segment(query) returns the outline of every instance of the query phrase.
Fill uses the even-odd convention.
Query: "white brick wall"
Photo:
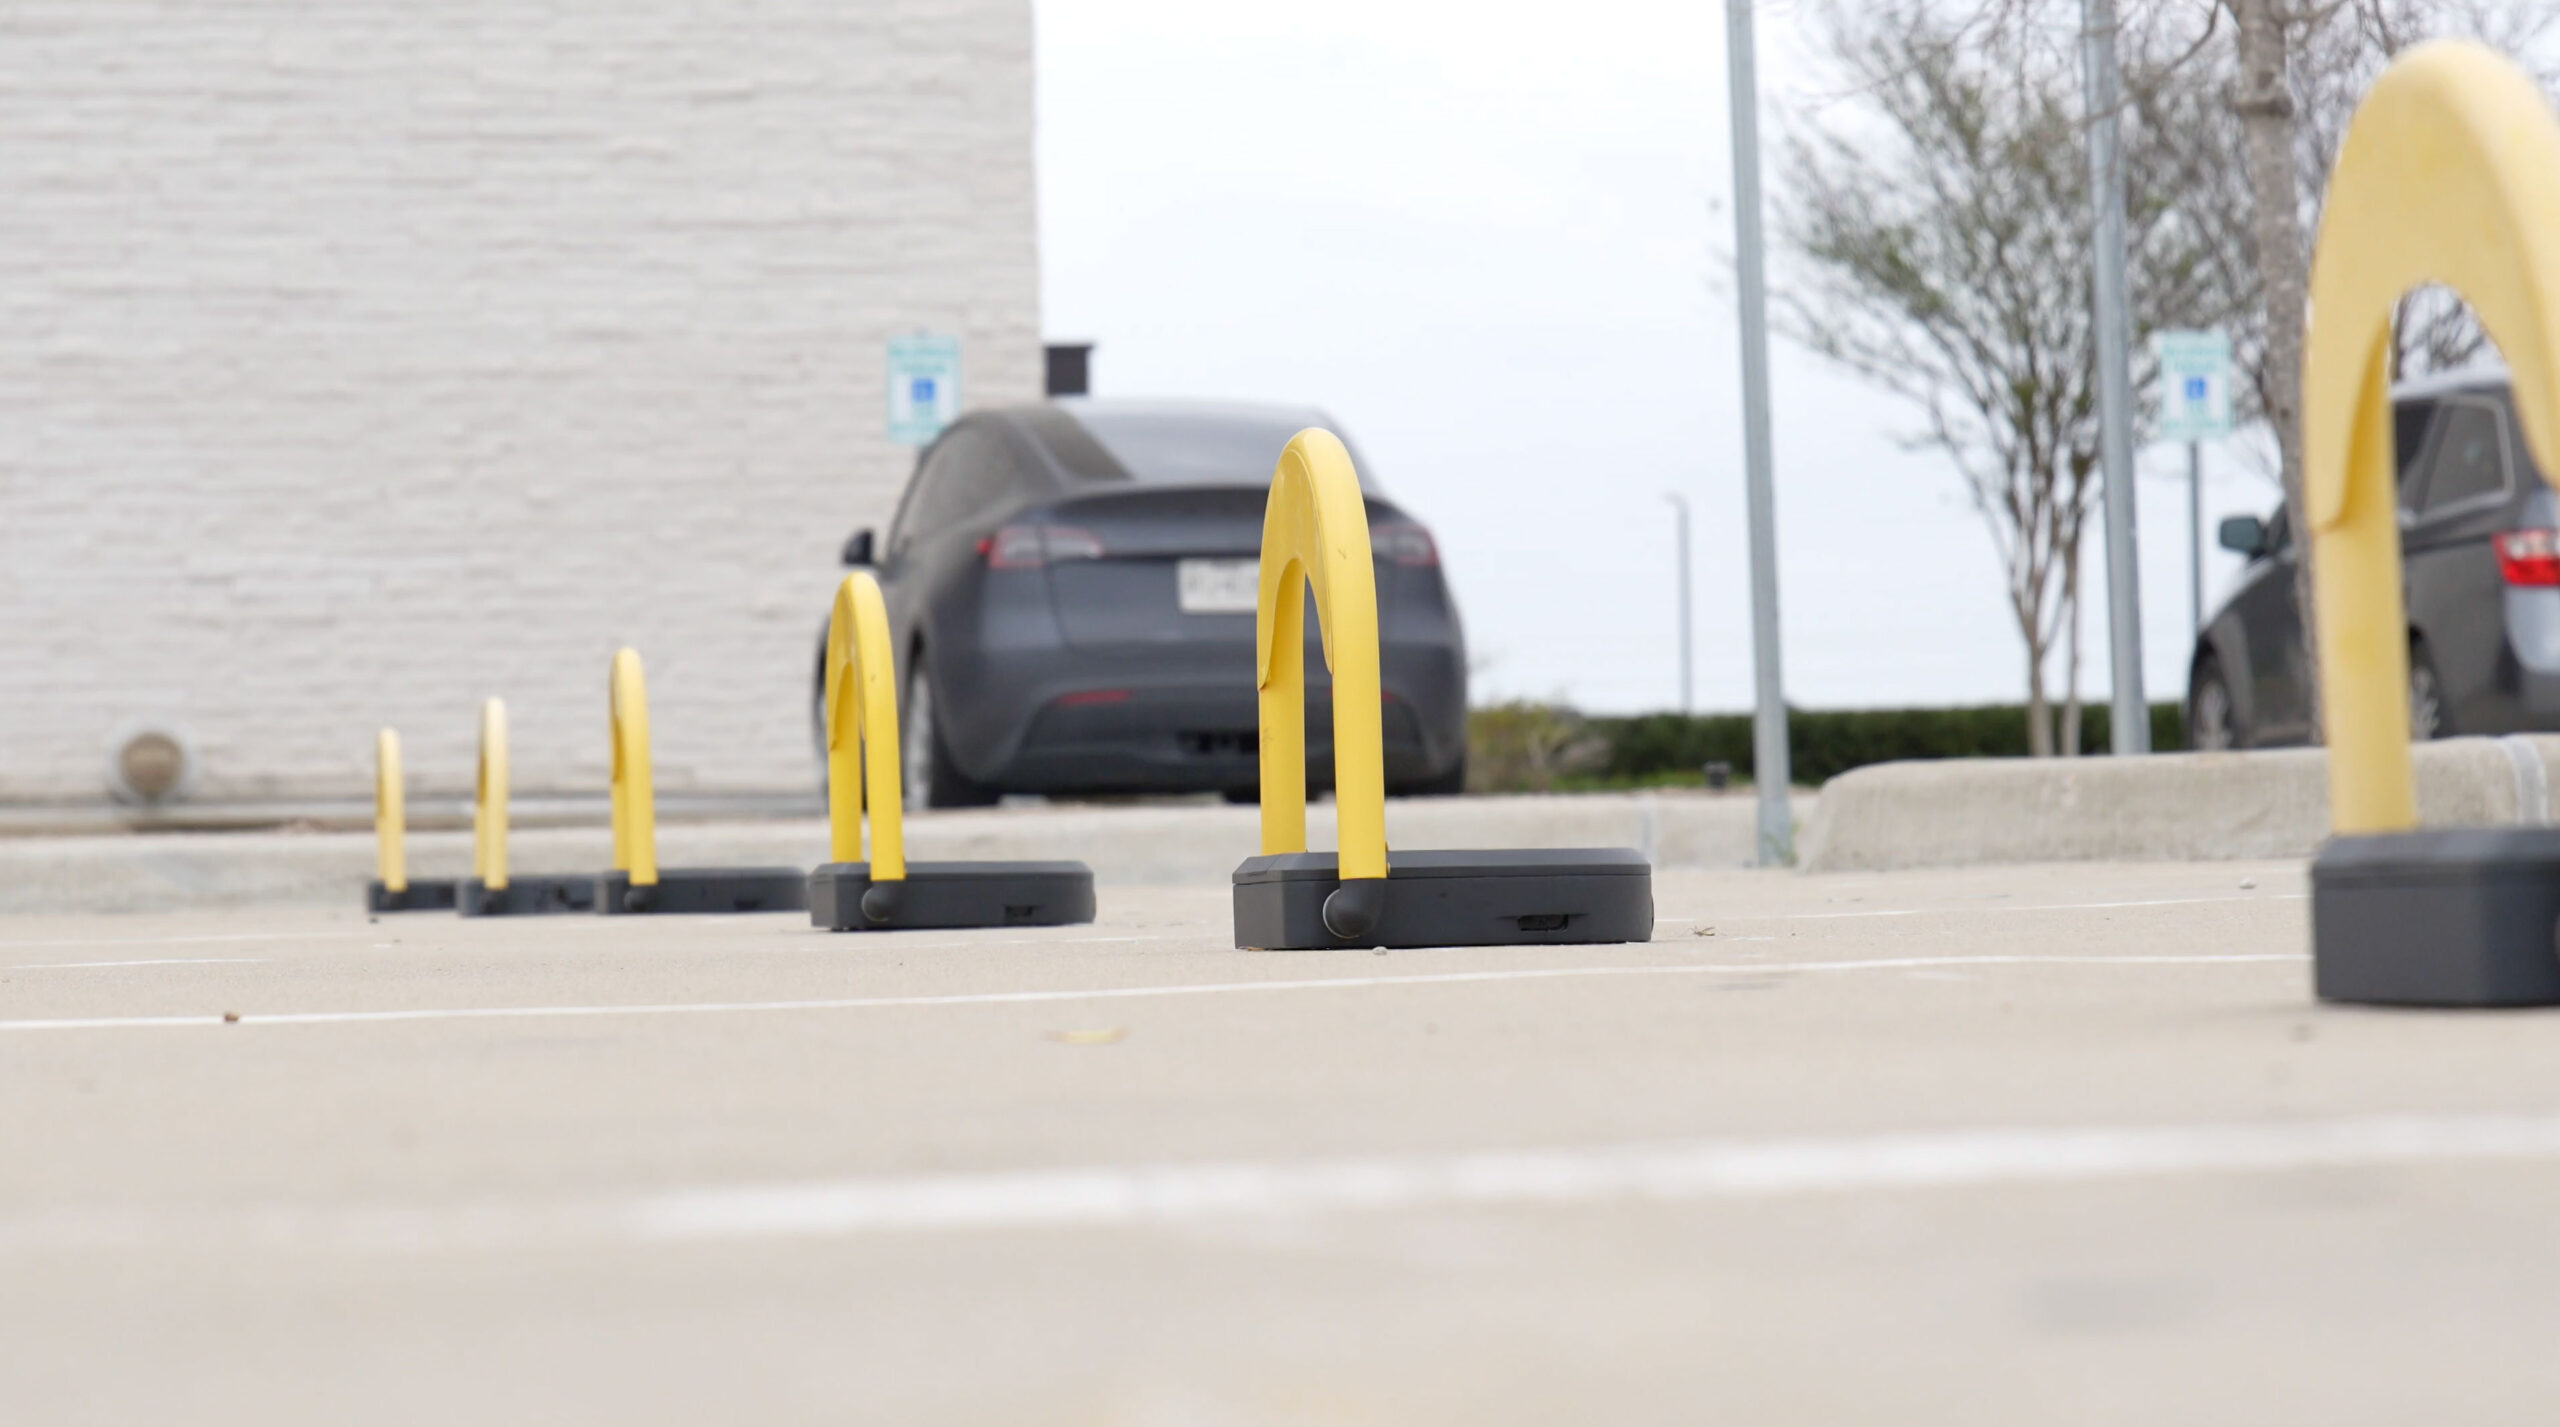
[[[809,787],[808,670],[847,531],[886,518],[912,458],[884,436],[885,339],[907,329],[960,334],[970,405],[1036,396],[1039,377],[1030,0],[57,0],[0,6],[0,800],[98,800],[112,736],[134,723],[171,722],[195,741],[203,797],[346,796],[368,788],[374,727],[401,729],[416,791],[467,787],[480,697],[508,698],[519,790],[602,788],[609,651],[627,641],[647,659],[659,787],[735,790]]]

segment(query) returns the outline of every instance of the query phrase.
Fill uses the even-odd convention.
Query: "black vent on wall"
[[[1046,368],[1045,391],[1050,397],[1087,395],[1090,388],[1090,361],[1094,343],[1052,343],[1045,346]]]

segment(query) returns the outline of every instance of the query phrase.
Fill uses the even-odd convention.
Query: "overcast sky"
[[[1316,402],[1355,436],[1389,492],[1437,531],[1479,666],[1476,697],[1561,697],[1594,712],[1676,707],[1679,696],[1671,490],[1693,503],[1697,705],[1741,709],[1751,698],[1737,330],[1724,256],[1732,247],[1723,6],[1713,0],[1441,5],[1388,0],[1197,4],[1197,0],[1037,0],[1044,321],[1052,339],[1096,340],[1097,395],[1184,395]],[[1904,448],[1914,413],[1781,341],[1775,350],[1774,409],[1784,660],[1789,701],[1808,708],[2012,700],[2024,694],[2022,656],[1989,537],[1944,457]],[[2154,699],[2182,693],[2189,603],[2183,448],[2145,452],[2140,514],[2147,690]],[[1760,6],[1767,181],[1785,182],[1775,133],[1811,80],[1781,1]],[[2272,507],[2273,484],[2235,459],[2209,466],[2205,517]],[[2092,532],[2084,687],[2107,688],[2102,541]],[[2207,600],[2237,571],[2237,558],[2208,551]]]

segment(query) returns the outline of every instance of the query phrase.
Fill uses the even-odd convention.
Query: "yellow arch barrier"
[[[835,596],[828,630],[824,687],[832,862],[864,862],[862,823],[868,802],[873,847],[868,874],[872,882],[902,881],[906,876],[902,822],[902,798],[894,661],[885,604],[875,578],[864,570],[846,575]]]
[[[1090,922],[1095,912],[1091,869],[1072,861],[907,862],[904,849],[897,678],[891,630],[881,590],[870,572],[854,571],[839,584],[829,620],[823,677],[831,859],[808,877],[808,904],[814,925],[830,931],[1052,925]],[[867,803],[871,852],[865,862],[862,829]]]
[[[377,845],[377,876],[366,887],[366,907],[369,914],[454,908],[457,886],[451,879],[411,879],[408,874],[405,843],[405,779],[398,733],[386,726],[377,731],[374,792]]]
[[[1291,438],[1279,456],[1266,506],[1257,596],[1256,676],[1259,693],[1261,850],[1233,873],[1235,945],[1259,949],[1647,941],[1652,927],[1649,862],[1629,848],[1404,851],[1390,868],[1385,832],[1381,656],[1375,569],[1364,496],[1349,451],[1331,432],[1309,428]],[[1311,592],[1332,689],[1337,851],[1329,857],[1307,851],[1304,618]]]
[[[396,731],[386,726],[378,731],[376,744],[375,817],[379,885],[388,892],[395,895],[408,890],[405,853],[405,791],[399,739]]]
[[[501,892],[508,886],[508,861],[507,857],[509,774],[506,711],[502,700],[492,697],[483,702],[474,810],[474,875],[488,891]]]
[[[808,906],[808,873],[795,867],[660,868],[657,857],[649,720],[644,672],[638,653],[625,647],[614,654],[609,677],[610,789],[614,863],[611,870],[593,882],[594,909],[603,914],[694,914],[802,910]]]
[[[1266,855],[1306,851],[1305,756],[1304,590],[1312,588],[1326,665],[1333,677],[1333,735],[1340,877],[1347,882],[1387,877],[1377,602],[1365,503],[1349,452],[1331,432],[1310,428],[1291,438],[1279,458],[1267,504],[1261,549],[1256,631],[1260,740],[1261,851]]]
[[[2311,868],[2314,989],[2323,1000],[2459,1006],[2560,1004],[2560,960],[2552,954],[2560,910],[2560,830],[2528,827],[2417,830],[2407,702],[2409,632],[2403,600],[2390,363],[2392,317],[2400,297],[2421,283],[2441,283],[2465,298],[2508,362],[2515,408],[2534,462],[2547,479],[2560,475],[2560,122],[2521,70],[2479,45],[2439,41],[2411,51],[2378,79],[2353,116],[2331,180],[2315,253],[2303,410],[2306,461],[2305,524],[2310,533],[2334,831]]]
[[[482,706],[473,816],[473,874],[458,887],[456,906],[463,917],[532,915],[592,911],[596,905],[597,881],[594,875],[514,875],[509,864],[510,749],[507,713],[503,700],[491,697]]]
[[[2560,124],[2531,80],[2512,63],[2476,43],[2436,41],[2413,50],[2381,75],[2352,118],[2329,187],[2315,251],[2303,409],[2307,516],[2312,542],[2321,687],[2327,726],[2333,826],[2341,834],[2378,833],[2416,826],[2407,701],[2407,625],[2402,599],[2389,357],[2392,318],[2399,298],[2421,283],[2442,283],[2467,300],[2509,364],[2516,407],[2535,463],[2549,477],[2560,476]]]
[[[631,887],[650,887],[658,882],[654,824],[654,803],[645,679],[640,656],[627,646],[614,654],[609,675],[609,714],[611,745],[610,791],[614,870],[626,873]]]

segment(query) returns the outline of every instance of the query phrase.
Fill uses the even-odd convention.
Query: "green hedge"
[[[2028,749],[2024,706],[1996,705],[1952,708],[1789,711],[1790,772],[1795,783],[1815,786],[1845,771],[1868,764],[1917,759],[2027,756]],[[1655,781],[1671,775],[1685,782],[1711,760],[1729,763],[1737,780],[1748,780],[1753,767],[1752,720],[1748,714],[1691,716],[1659,714],[1588,719],[1591,730],[1605,745],[1608,753],[1591,775],[1605,781]],[[2182,709],[2176,702],[2151,705],[2152,747],[2165,750],[2184,747]],[[2110,744],[2109,709],[2098,706],[2083,708],[2083,749],[2102,753]]]
[[[1580,735],[1577,755],[1550,779],[1522,778],[1516,759],[1501,757],[1499,747],[1530,705],[1477,710],[1470,729],[1482,778],[1478,785],[1598,787],[1701,782],[1703,764],[1717,760],[1731,765],[1735,781],[1749,781],[1753,771],[1752,720],[1748,714],[1581,717],[1564,710],[1538,709],[1541,719],[1571,721]],[[1966,757],[2021,757],[2027,754],[2025,710],[2020,704],[1969,707],[1859,710],[1792,710],[1789,716],[1791,777],[1799,785],[1816,785],[1852,768],[1888,761]],[[2163,751],[2185,746],[2181,705],[2166,701],[2151,706],[2152,746]],[[2109,710],[2102,705],[2083,708],[2083,750],[2103,753],[2110,743]]]

